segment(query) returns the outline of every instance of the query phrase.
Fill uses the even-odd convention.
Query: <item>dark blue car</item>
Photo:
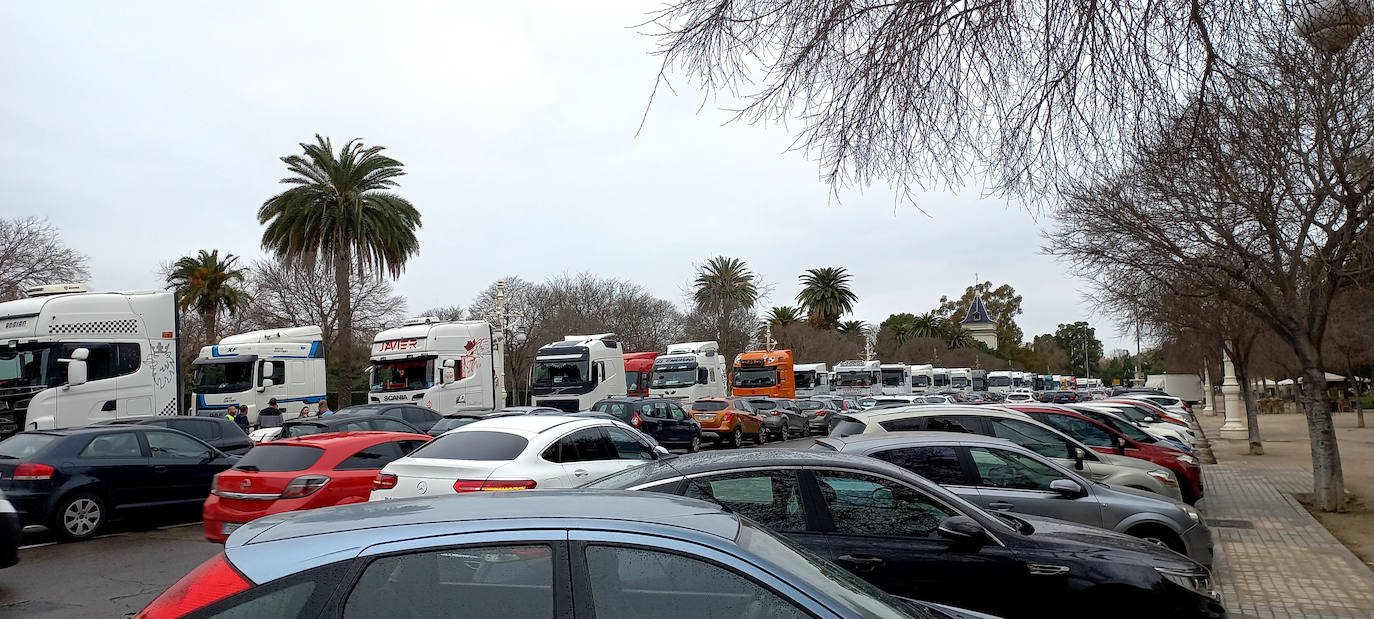
[[[651,437],[660,444],[669,448],[684,448],[691,454],[699,451],[702,443],[701,426],[690,413],[685,411],[677,401],[666,398],[644,398],[610,397],[597,402],[591,410],[598,413],[605,413]]]
[[[108,520],[148,511],[152,508],[199,504],[208,496],[214,475],[230,467],[236,459],[183,432],[151,426],[120,425],[22,432],[0,442],[0,488],[20,514],[24,525],[42,524],[68,539],[85,539],[95,535]]]

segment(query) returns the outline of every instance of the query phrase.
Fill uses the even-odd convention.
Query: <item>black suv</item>
[[[693,453],[700,450],[702,440],[701,427],[691,414],[685,411],[678,401],[666,398],[645,398],[614,397],[601,400],[592,406],[591,411],[609,414],[649,436],[667,448],[684,448]]]

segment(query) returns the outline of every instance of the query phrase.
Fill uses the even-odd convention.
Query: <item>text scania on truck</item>
[[[626,395],[626,381],[623,375],[625,364],[622,350],[614,333],[592,335],[573,335],[540,348],[531,370],[531,387],[534,405],[554,407],[567,412],[587,411],[597,401],[609,397]]]
[[[263,330],[223,337],[217,345],[203,347],[192,368],[193,382],[192,394],[196,415],[223,414],[229,405],[247,406],[250,423],[256,424],[258,412],[268,406],[269,399],[276,399],[280,408],[290,410],[289,404],[313,405],[326,398],[326,366],[321,343],[322,331],[317,325],[291,328]]]
[[[401,327],[382,331],[375,335],[371,355],[369,402],[408,402],[424,406],[444,414],[466,411],[486,411],[506,405],[498,401],[501,385],[503,363],[491,324],[483,321],[442,321],[433,317],[419,317],[406,320]]]

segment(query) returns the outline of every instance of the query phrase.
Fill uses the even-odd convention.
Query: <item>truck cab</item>
[[[198,415],[222,415],[230,405],[246,406],[250,423],[258,423],[258,412],[268,406],[268,400],[276,398],[279,408],[287,411],[302,406],[313,406],[326,398],[326,369],[322,346],[322,329],[316,325],[292,328],[263,330],[223,337],[217,345],[203,347],[192,367],[194,412]]]
[[[724,359],[718,354],[718,344],[714,341],[671,344],[665,355],[660,355],[654,361],[649,391],[650,397],[661,397],[683,401],[693,401],[699,398],[710,397],[717,398],[726,396],[726,371]]]
[[[406,320],[401,327],[381,331],[374,338],[371,355],[369,403],[411,403],[420,405],[446,415],[466,411],[487,411],[504,406],[506,402],[498,402],[504,366],[492,327],[485,321],[442,321],[433,317],[419,317]]]
[[[910,365],[912,389],[912,394],[923,394],[929,391],[933,391],[933,368],[931,364]]]
[[[748,351],[741,353],[735,358],[732,374],[732,395],[743,397],[763,397],[796,398],[794,369],[791,350],[774,350],[772,351]]]
[[[535,406],[551,406],[569,413],[588,410],[598,401],[609,397],[626,396],[626,380],[623,375],[625,364],[620,344],[613,333],[566,336],[563,341],[551,343],[539,349],[532,367],[530,383]]]
[[[912,376],[910,367],[903,363],[894,364],[881,364],[880,368],[882,381],[881,391],[883,395],[912,395]]]
[[[988,374],[988,391],[996,393],[1010,393],[1014,387],[1013,382],[1013,372],[1009,371],[993,371]]]
[[[813,364],[796,364],[793,371],[796,396],[800,398],[831,394],[830,374],[825,363],[815,363]]]
[[[836,374],[835,389],[837,394],[857,396],[882,395],[881,363],[876,360],[871,361],[859,360],[846,360],[836,364],[835,369]]]
[[[950,388],[950,370],[947,368],[932,368],[932,388],[930,391],[938,392]]]
[[[623,353],[625,365],[626,391],[628,397],[649,397],[649,388],[655,360],[661,353],[653,352],[640,352],[636,353]]]
[[[988,371],[980,369],[972,369],[970,373],[971,387],[972,391],[977,392],[986,392],[988,383]]]
[[[961,391],[971,391],[971,368],[953,368],[949,370],[949,384],[950,388]]]

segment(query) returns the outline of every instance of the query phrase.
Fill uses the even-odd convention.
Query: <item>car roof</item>
[[[1025,419],[1029,417],[1023,413],[992,405],[947,404],[926,404],[877,409],[849,414],[848,417],[867,423],[916,416],[924,416],[942,414],[961,414],[994,417]]]
[[[968,433],[933,431],[903,431],[887,433],[854,435],[843,437],[828,437],[817,440],[843,447],[851,445],[867,450],[901,446],[924,445],[963,445],[1020,448],[1010,441],[1000,438]]]
[[[283,420],[283,425],[306,424],[311,424],[330,425],[338,423],[355,422],[359,420],[382,419],[397,421],[396,417],[390,417],[382,415],[370,414],[353,414],[341,415],[337,414],[320,417],[299,418]]]
[[[429,435],[403,432],[377,431],[351,431],[337,433],[315,434],[274,440],[263,444],[291,445],[291,444],[316,446],[327,449],[337,444],[345,444],[375,442],[382,442],[382,438],[396,440],[407,438],[422,439],[430,439]]]
[[[63,436],[104,433],[135,430],[140,431],[162,431],[182,433],[172,429],[153,426],[146,426],[139,424],[114,424],[110,425],[93,425],[89,426],[54,429],[33,430],[25,431],[20,434],[45,434]]]
[[[934,484],[905,469],[879,459],[827,450],[806,450],[772,448],[700,452],[650,462],[621,473],[630,487],[705,473],[767,467],[822,467],[855,469],[893,477],[923,488],[931,489]],[[945,494],[937,489],[932,491]]]
[[[460,432],[478,430],[496,430],[531,436],[536,435],[551,429],[565,426],[570,429],[603,425],[608,425],[611,421],[599,418],[576,417],[553,415],[510,415],[493,418],[487,418],[463,426],[451,432]]]

